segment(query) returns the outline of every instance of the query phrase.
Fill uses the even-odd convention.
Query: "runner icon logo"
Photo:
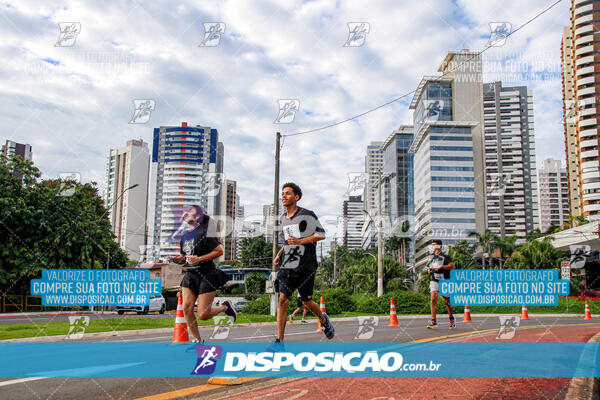
[[[516,331],[516,327],[520,326],[520,316],[499,316],[500,324],[500,329],[496,339],[509,340],[515,337]]]
[[[215,372],[217,363],[217,359],[220,359],[222,355],[222,350],[221,346],[199,345],[195,347],[198,355],[197,363],[191,375],[209,375]]]
[[[69,316],[69,330],[67,335],[65,339],[74,340],[78,340],[82,338],[85,331],[89,324],[90,319],[89,316]]]
[[[379,319],[374,316],[360,316],[357,317],[358,325],[358,330],[354,338],[355,339],[363,340],[367,340],[372,338],[375,331],[375,329],[378,325]]]
[[[232,323],[231,317],[226,315],[219,315],[212,318],[214,319],[215,326],[209,340],[218,340],[227,339],[229,335],[230,330],[230,326]]]

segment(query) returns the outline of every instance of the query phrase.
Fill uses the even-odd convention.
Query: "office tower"
[[[404,237],[408,239],[408,245],[405,250],[403,260],[411,260],[414,249],[414,241],[411,233],[414,223],[414,155],[409,151],[413,138],[413,126],[406,126],[402,125],[387,138],[382,147],[383,155],[384,192],[382,193],[383,215],[389,222],[389,236]]]
[[[597,217],[600,213],[600,169],[598,121],[600,110],[596,108],[600,86],[596,81],[600,82],[600,70],[596,71],[595,62],[596,54],[600,49],[600,40],[597,33],[600,29],[599,17],[600,1],[572,0],[570,10],[570,26],[564,29],[561,47],[562,62],[565,145],[569,191],[570,213],[574,216],[583,215]]]
[[[364,203],[361,196],[349,196],[348,200],[344,200],[342,213],[343,215],[343,245],[351,249],[356,249],[361,248],[361,232],[364,221]]]
[[[379,172],[383,172],[383,152],[382,150],[383,142],[379,141],[372,141],[367,147],[365,159],[365,184],[363,194],[364,208],[368,213],[365,219],[365,223],[361,234],[362,240],[362,245],[363,249],[373,248],[376,243],[376,222],[374,222],[378,211],[378,205],[377,184],[379,177]],[[383,194],[382,197],[382,209],[385,205],[383,203]]]
[[[533,98],[526,86],[503,87],[501,82],[483,84],[484,135],[487,206],[487,228],[501,237],[515,235],[524,240],[528,233],[539,227],[539,220],[533,111]]]
[[[225,179],[223,182],[221,193],[220,208],[222,214],[219,216],[220,222],[220,228],[221,240],[224,252],[222,259],[225,260],[235,260],[235,229],[237,185],[236,181]]]
[[[367,146],[367,150],[365,158],[365,169],[366,177],[365,188],[363,197],[365,202],[365,209],[375,215],[377,211],[377,183],[379,170],[383,168],[383,152],[382,150],[383,142],[379,141],[373,141]]]
[[[392,228],[398,228],[403,223],[412,219],[414,211],[414,155],[409,151],[413,138],[413,126],[401,126],[393,132],[382,145],[383,157],[383,173],[386,190],[382,196],[384,215],[389,216],[392,223]]]
[[[21,156],[25,160],[32,161],[32,149],[31,145],[18,143],[14,141],[7,139],[1,150],[2,154],[5,156],[7,161],[13,156]]]
[[[220,204],[220,195],[223,177],[223,146],[219,145],[217,129],[198,125],[190,126],[185,121],[179,126],[163,126],[154,129],[149,199],[148,204],[148,244],[155,260],[165,260],[166,256],[179,254],[179,239],[186,225],[181,219],[183,211],[191,205],[198,205],[204,208],[209,215],[218,215]]]
[[[483,178],[482,137],[482,106],[481,57],[480,53],[464,50],[457,52],[449,52],[438,69],[443,75],[435,77],[425,76],[418,86],[410,105],[414,112],[414,138],[409,151],[414,154],[415,225],[415,265],[420,269],[428,260],[428,247],[434,239],[441,239],[446,247],[462,240],[474,241],[468,236],[471,231],[482,232],[485,228],[485,187]]]
[[[563,168],[560,160],[549,158],[542,161],[541,166],[537,171],[538,179],[538,193],[540,213],[540,229],[543,233],[551,226],[560,227],[569,222],[569,198],[567,174],[566,168]]]
[[[107,154],[104,198],[105,206],[109,207],[108,216],[111,224],[112,230],[121,249],[127,253],[130,259],[138,260],[145,251],[143,250],[146,243],[146,226],[148,198],[148,185],[150,162],[150,156],[148,144],[141,140],[128,140],[123,148],[115,149],[110,149]],[[127,189],[136,184],[135,188]]]

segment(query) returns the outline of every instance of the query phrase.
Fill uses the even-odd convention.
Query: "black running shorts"
[[[316,270],[283,269],[278,272],[277,277],[279,292],[285,294],[288,299],[290,300],[295,290],[298,290],[302,301],[307,301],[312,299]]]
[[[226,274],[219,270],[215,269],[211,269],[207,271],[198,272],[194,271],[186,271],[181,283],[181,287],[188,287],[196,296],[205,293],[213,292],[222,287],[227,280]]]

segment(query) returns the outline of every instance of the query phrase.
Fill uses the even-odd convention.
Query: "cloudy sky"
[[[225,148],[225,178],[236,180],[246,214],[262,214],[262,205],[272,202],[275,131],[287,134],[312,129],[346,119],[414,90],[423,75],[434,75],[447,52],[463,49],[483,50],[490,36],[490,22],[509,22],[514,30],[550,5],[553,1],[422,0],[418,1],[109,1],[1,1],[0,88],[0,139],[32,144],[35,163],[49,179],[68,171],[80,172],[84,182],[95,181],[103,189],[106,152],[136,137],[151,143],[153,126],[189,124],[216,127]],[[412,123],[408,97],[365,116],[321,132],[285,138],[282,151],[281,180],[298,182],[306,194],[301,203],[322,217],[340,214],[348,173],[363,170],[366,146],[372,140],[383,140],[399,125]],[[537,163],[549,156],[564,160],[559,52],[562,28],[569,23],[569,0],[565,0],[509,38],[504,46],[492,48],[484,53],[484,81],[502,80],[504,85],[527,85],[534,94]],[[275,125],[279,99],[299,99],[300,106],[293,123]],[[130,124],[134,99],[154,99],[155,108],[146,124]],[[368,22],[369,31],[362,46],[343,46],[348,39],[350,22]],[[218,46],[200,46],[205,35],[204,23],[223,22],[225,29]],[[72,46],[57,46],[60,22],[76,22],[80,30]]]

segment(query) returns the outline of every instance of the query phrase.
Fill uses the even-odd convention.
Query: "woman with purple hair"
[[[232,303],[228,300],[218,307],[211,307],[217,291],[228,279],[224,272],[216,268],[213,260],[221,256],[223,251],[215,236],[215,230],[209,229],[210,223],[210,218],[200,206],[192,205],[183,212],[182,219],[187,225],[186,229],[180,238],[180,255],[174,257],[173,262],[184,265],[185,274],[181,283],[184,316],[193,338],[193,342],[202,342],[194,312],[194,306],[197,300],[197,315],[202,320],[207,320],[220,313],[224,313],[232,318],[234,323],[237,318],[237,314]]]

